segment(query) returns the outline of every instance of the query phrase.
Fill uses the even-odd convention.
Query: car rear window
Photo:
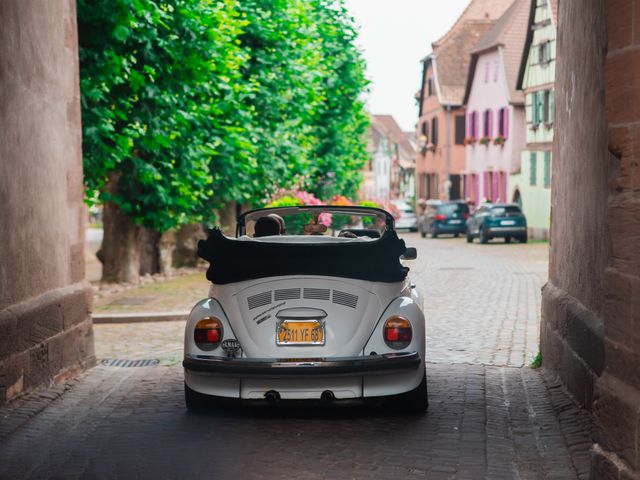
[[[469,213],[469,209],[467,205],[462,203],[456,203],[452,204],[444,204],[437,206],[437,212],[441,214],[447,215],[451,215],[455,213],[463,214],[465,213]]]
[[[519,207],[515,206],[507,206],[505,207],[495,207],[491,209],[491,214],[496,216],[508,214],[517,214],[521,213],[521,211]]]

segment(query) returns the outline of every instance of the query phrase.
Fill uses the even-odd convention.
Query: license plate
[[[458,224],[462,223],[462,220],[458,219],[453,219],[448,221],[450,222],[448,223],[453,224]]]
[[[513,220],[504,220],[500,222],[501,225],[506,226],[510,226],[515,225],[516,222]]]
[[[325,345],[325,331],[324,324],[318,320],[283,320],[277,325],[276,345]]]

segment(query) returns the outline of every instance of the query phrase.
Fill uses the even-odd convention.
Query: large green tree
[[[114,0],[104,1],[78,0],[85,180],[90,196],[104,203],[105,239],[101,251],[104,280],[136,281],[138,265],[137,238],[138,226],[144,226],[161,232],[183,223],[205,219],[210,213],[215,181],[210,164],[214,157],[221,171],[226,160],[228,170],[234,159],[226,155],[229,148],[249,150],[237,109],[240,100],[235,79],[240,66],[247,58],[235,42],[244,24],[232,1],[180,0],[165,2],[150,0]]]
[[[160,233],[186,223],[212,220],[213,211],[233,202],[259,204],[268,193],[291,184],[299,175],[311,175],[316,193],[354,193],[364,159],[366,118],[361,97],[366,85],[362,57],[354,45],[355,31],[341,0],[78,0],[85,173],[88,197],[104,204],[105,239],[101,251],[104,281],[135,281],[138,273],[138,242],[140,226]]]

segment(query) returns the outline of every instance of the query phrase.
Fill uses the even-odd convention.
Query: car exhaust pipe
[[[335,396],[333,392],[329,390],[324,390],[326,391],[323,391],[320,398],[322,403],[323,402],[328,404],[333,402],[335,398]]]
[[[279,402],[281,398],[279,393],[278,392],[274,390],[269,390],[271,391],[268,391],[264,394],[265,398],[269,404],[275,404]]]

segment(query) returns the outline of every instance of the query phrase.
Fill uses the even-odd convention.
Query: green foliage
[[[356,32],[340,0],[78,0],[85,179],[89,198],[117,203],[136,223],[162,231],[187,222],[211,220],[213,210],[231,201],[258,204],[270,193],[290,185],[298,175],[312,175],[317,194],[329,199],[333,191],[353,196],[359,183],[359,172],[366,158],[364,135],[368,119],[360,96],[366,88],[363,60],[354,45]]]
[[[531,368],[534,369],[540,368],[542,365],[542,356],[541,352],[538,352],[537,354],[532,361],[532,362],[530,365]]]

